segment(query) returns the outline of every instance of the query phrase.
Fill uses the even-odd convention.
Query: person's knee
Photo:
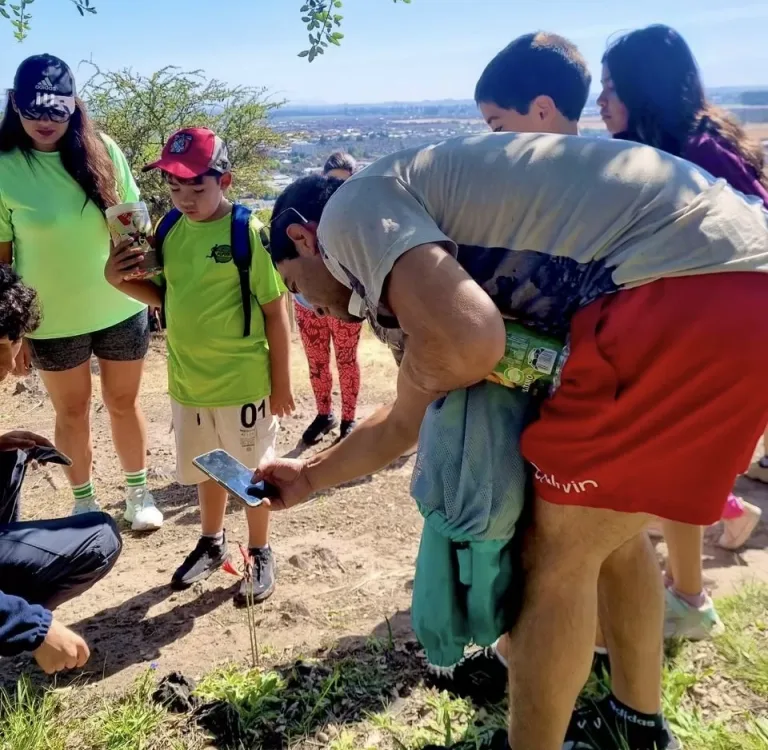
[[[69,426],[88,426],[90,415],[90,396],[86,397],[75,397],[69,398],[56,406],[56,417],[59,424],[63,424]]]
[[[105,556],[110,562],[110,568],[117,559],[122,551],[123,541],[117,525],[114,519],[107,514],[103,514],[99,538]]]
[[[654,557],[653,546],[647,534],[643,530],[630,538],[611,553],[606,559],[601,570],[601,574],[610,575],[616,572],[622,573],[628,566],[637,567],[638,561],[643,559],[644,555],[650,555]]]
[[[86,545],[83,553],[90,558],[90,567],[100,575],[104,575],[110,570],[117,560],[122,550],[122,539],[116,523],[110,515],[102,512],[94,512],[82,516],[83,520],[91,525],[90,543]]]
[[[138,409],[139,399],[137,392],[110,392],[104,389],[102,396],[105,406],[111,417],[122,417],[136,413]]]

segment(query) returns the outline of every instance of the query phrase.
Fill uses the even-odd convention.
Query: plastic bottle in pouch
[[[487,379],[509,388],[520,388],[524,391],[548,392],[551,386],[558,380],[567,356],[565,344],[557,339],[537,333],[517,323],[505,320],[506,342],[504,355]]]

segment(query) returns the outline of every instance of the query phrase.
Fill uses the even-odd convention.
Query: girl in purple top
[[[644,143],[691,161],[717,178],[722,178],[747,196],[755,196],[768,207],[768,182],[764,173],[764,155],[760,144],[752,141],[732,116],[707,101],[697,64],[686,42],[675,30],[663,25],[654,25],[624,35],[611,44],[603,56],[602,89],[598,102],[603,120],[613,137]],[[666,635],[701,639],[715,633],[723,627],[709,597],[703,589],[702,556],[703,528],[664,521],[664,533],[669,547]],[[718,544],[728,549],[736,549],[745,543],[758,523],[761,513],[760,509],[731,494],[725,504],[723,514],[724,530]],[[768,460],[767,456],[761,462],[768,481]]]

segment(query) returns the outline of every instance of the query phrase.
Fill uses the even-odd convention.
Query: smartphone
[[[267,482],[252,483],[253,471],[242,464],[224,450],[218,449],[193,459],[193,464],[232,495],[249,507],[257,507],[262,504],[265,498],[279,498],[279,489]]]
[[[49,463],[66,466],[72,466],[72,460],[66,455],[55,449],[42,446],[37,446],[32,453],[32,457],[39,463],[44,464]]]

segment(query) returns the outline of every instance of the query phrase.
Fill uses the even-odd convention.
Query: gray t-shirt
[[[452,139],[433,146],[406,150],[381,159],[347,181],[328,202],[317,232],[326,265],[336,278],[354,291],[350,312],[396,326],[380,303],[383,285],[396,260],[407,251],[424,243],[441,243],[493,299],[503,316],[521,321],[542,332],[565,334],[572,314],[599,296],[666,277],[729,271],[768,271],[768,215],[759,199],[749,199],[688,162],[646,146],[610,139],[534,134],[491,134]]]

